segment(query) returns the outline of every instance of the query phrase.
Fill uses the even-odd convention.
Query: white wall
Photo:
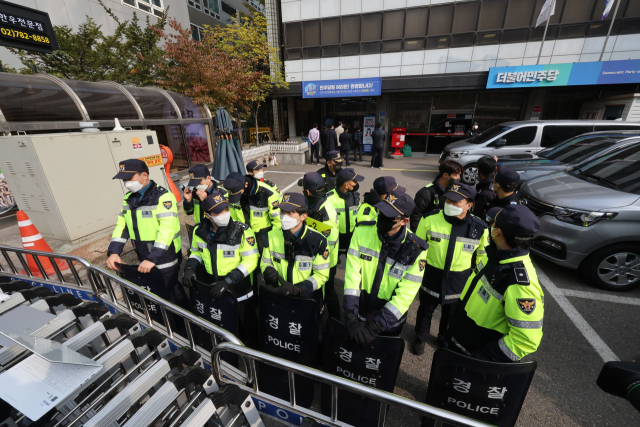
[[[104,10],[97,0],[9,0],[13,3],[47,12],[53,25],[66,25],[71,27],[75,30],[85,21],[87,16],[91,17],[98,25],[102,25],[102,31],[108,34],[113,34],[117,25],[114,21]],[[124,4],[119,0],[103,0],[104,4],[111,9],[121,22],[132,18],[134,11],[138,15],[141,25],[146,25],[146,17],[150,15]],[[163,0],[164,7],[169,6],[170,16],[178,20],[185,28],[189,28],[189,19],[186,0]],[[16,55],[12,55],[8,49],[0,46],[0,60],[5,64],[17,68],[23,67]],[[151,23],[157,23],[156,17],[151,17]]]
[[[285,61],[285,69],[288,81],[344,79],[352,78],[406,76],[487,71],[492,67],[535,65],[542,42],[535,42],[442,49],[329,58]],[[540,64],[583,62],[598,61],[604,43],[605,37],[545,41]],[[614,60],[640,59],[640,34],[610,36],[603,61]]]

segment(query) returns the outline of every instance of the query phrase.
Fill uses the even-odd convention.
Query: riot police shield
[[[398,337],[389,337],[379,336],[366,346],[362,346],[350,340],[345,326],[334,318],[330,318],[327,323],[323,357],[323,370],[328,373],[354,381],[367,386],[389,392],[393,392],[400,366],[405,345],[404,340]],[[366,427],[378,424],[378,418],[380,411],[380,402],[342,390],[338,391],[338,420],[355,427]],[[321,404],[323,414],[331,416],[331,387],[323,383]]]
[[[320,322],[320,315],[317,302],[311,299],[304,299],[273,294],[264,288],[260,288],[260,304],[259,350],[271,355],[308,366],[317,367],[317,358]],[[288,376],[286,371],[264,364],[258,364],[258,377],[260,390],[286,401],[290,400]],[[295,393],[297,406],[310,407],[313,399],[314,389],[314,382],[307,378],[295,375]]]
[[[213,299],[210,294],[212,286],[202,282],[197,279],[192,279],[191,297],[192,305],[192,312],[198,316],[226,330],[238,337],[237,304],[236,298],[228,290],[219,298]],[[213,346],[210,334],[200,327],[195,327],[196,343],[209,351],[213,350]]]
[[[500,427],[510,427],[515,425],[537,366],[535,361],[523,363],[498,363],[476,359],[444,349],[439,349],[434,354],[427,393],[426,404]],[[422,427],[434,426],[434,420],[423,418]]]
[[[138,272],[139,265],[129,265],[116,263],[117,271],[118,276],[162,298],[165,298],[165,285],[163,277],[160,271],[155,267],[148,273],[142,273]],[[147,309],[152,321],[164,326],[165,324],[160,308],[150,301],[145,300]],[[127,295],[134,310],[140,313],[144,316],[143,299],[131,290],[127,289],[122,289]]]

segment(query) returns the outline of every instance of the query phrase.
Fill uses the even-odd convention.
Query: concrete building
[[[607,18],[602,19],[605,0],[557,0],[542,46],[545,24],[535,26],[545,0],[267,0],[267,10],[278,10],[278,26],[273,25],[269,35],[281,45],[289,89],[274,92],[274,115],[291,136],[306,135],[312,124],[340,121],[362,126],[365,116],[383,122],[387,132],[393,127],[406,128],[406,140],[415,153],[439,154],[445,144],[460,139],[473,121],[479,122],[481,130],[508,120],[601,118],[625,119],[640,82],[640,68],[635,60],[640,60],[640,0],[617,0]],[[603,48],[618,1],[619,5],[607,45]],[[366,96],[369,83],[372,89],[373,96]],[[619,78],[602,79],[617,72]]]
[[[174,18],[187,29],[190,25],[195,39],[200,39],[200,31],[206,24],[211,26],[229,23],[232,16],[241,11],[246,11],[241,0],[103,0],[104,5],[111,8],[114,14],[122,21],[131,19],[135,12],[138,16],[140,22],[144,24],[147,16],[151,16],[151,22],[155,23],[156,17],[168,9],[169,17]],[[74,29],[87,20],[87,16],[93,18],[96,23],[100,25],[105,33],[114,33],[116,23],[104,10],[97,0],[11,0],[11,2],[43,11],[48,13],[53,25],[66,25]],[[6,48],[0,46],[0,60],[4,64],[17,68],[23,67],[17,57],[9,52]],[[256,0],[248,0],[258,8],[262,7]]]

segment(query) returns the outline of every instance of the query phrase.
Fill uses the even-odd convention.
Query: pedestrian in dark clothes
[[[341,155],[346,161],[346,166],[350,166],[349,157],[353,140],[351,133],[349,133],[349,129],[347,125],[343,125],[344,131],[340,136],[340,149]]]
[[[383,168],[383,156],[385,140],[386,136],[384,131],[382,129],[382,124],[378,123],[376,126],[376,130],[372,133],[372,147],[373,151],[371,163],[371,168],[377,167],[378,168]]]

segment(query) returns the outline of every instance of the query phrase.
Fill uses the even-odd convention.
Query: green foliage
[[[22,63],[27,67],[36,66],[39,71],[51,74],[63,78],[90,81],[110,80],[123,84],[152,85],[158,77],[158,69],[156,64],[163,56],[164,52],[158,45],[160,38],[156,30],[163,30],[167,22],[166,13],[152,26],[148,15],[146,19],[146,24],[142,29],[136,12],[131,20],[122,22],[99,0],[105,10],[117,25],[113,35],[105,35],[100,27],[89,17],[75,32],[69,26],[53,26],[60,49],[52,53],[43,53],[11,49],[14,54],[19,55]],[[18,71],[27,75],[32,71],[28,68]]]

